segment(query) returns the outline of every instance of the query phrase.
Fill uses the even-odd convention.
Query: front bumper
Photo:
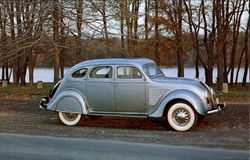
[[[49,101],[49,97],[43,97],[40,102],[39,104],[39,108],[43,109],[47,109],[47,105]]]
[[[216,108],[208,111],[207,114],[211,114],[219,112],[224,109],[226,108],[226,103],[225,102],[223,103],[217,103]]]

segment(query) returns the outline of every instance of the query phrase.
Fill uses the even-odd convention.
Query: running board
[[[132,113],[122,113],[118,112],[120,113],[114,112],[116,113],[110,112],[88,112],[88,115],[93,116],[103,116],[118,117],[124,117],[139,118],[147,118],[147,115],[146,114],[142,114],[138,113],[139,114],[135,113],[131,114]]]

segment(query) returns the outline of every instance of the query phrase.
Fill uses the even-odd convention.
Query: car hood
[[[186,78],[178,77],[169,77],[161,76],[163,77],[159,77],[152,79],[151,80],[156,83],[161,84],[164,86],[167,86],[167,88],[173,88],[170,86],[175,86],[175,88],[177,87],[189,90],[197,90],[197,94],[199,90],[199,92],[207,91],[210,92],[210,88],[205,84],[199,80],[195,79]]]
[[[199,85],[200,87],[200,81],[195,79],[186,78],[178,77],[169,77],[161,76],[163,77],[159,77],[152,79],[154,82],[163,83],[173,83],[186,84],[195,85]]]

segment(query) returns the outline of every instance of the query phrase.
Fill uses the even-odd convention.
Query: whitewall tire
[[[167,119],[169,124],[174,130],[179,131],[187,131],[191,129],[196,125],[197,119],[197,114],[190,105],[187,104],[182,102],[178,102],[170,106],[170,107],[167,114]]]
[[[74,113],[58,112],[60,120],[66,125],[71,126],[76,125],[78,122],[79,124],[79,122],[81,118],[81,114]]]

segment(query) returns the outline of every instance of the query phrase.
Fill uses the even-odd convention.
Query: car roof
[[[144,58],[112,58],[108,59],[97,59],[84,61],[79,63],[73,67],[71,68],[77,68],[86,66],[97,65],[112,65],[131,64],[143,66],[144,64],[153,63],[154,63],[154,61],[150,59]]]

